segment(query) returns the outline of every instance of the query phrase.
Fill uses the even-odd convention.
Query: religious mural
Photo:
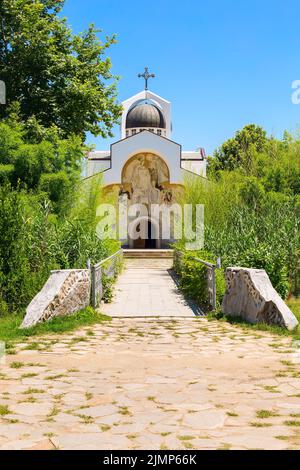
[[[122,185],[120,189],[120,196],[126,194],[131,204],[138,203],[147,204],[162,204],[160,203],[172,204],[173,200],[173,195],[172,190],[170,187],[170,177],[168,168],[163,159],[156,155],[149,153],[141,153],[131,158],[124,167],[122,173]]]
[[[156,204],[170,206],[179,201],[183,190],[183,186],[179,184],[174,184],[170,182],[170,175],[168,166],[162,158],[154,154],[145,152],[146,153],[140,153],[130,158],[123,167],[120,183],[113,184],[105,187],[105,192],[113,193],[117,196],[119,205],[127,209],[134,204],[142,204],[147,207],[150,215],[150,208],[151,204]],[[137,227],[143,232],[147,231],[150,240],[155,232],[160,232],[161,220],[156,221],[158,228],[154,228],[154,222],[151,218],[151,224],[147,228],[147,221],[143,219]],[[146,240],[139,239],[128,245],[135,248],[152,247],[151,240],[149,247]],[[175,216],[171,213],[171,222]],[[142,225],[146,225],[142,231]],[[160,242],[156,246],[162,246]]]
[[[144,204],[148,206],[151,204],[163,204],[171,206],[174,203],[178,202],[180,196],[183,190],[183,186],[179,184],[170,183],[170,176],[168,166],[162,158],[152,153],[139,153],[128,160],[122,169],[121,183],[112,184],[105,187],[104,189],[106,193],[117,192],[118,196],[119,202],[130,205],[138,203]]]

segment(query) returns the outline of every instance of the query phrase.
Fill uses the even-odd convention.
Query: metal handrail
[[[104,268],[102,267],[109,261],[113,262],[118,256],[123,256],[123,250],[121,249],[116,252],[105,259],[92,266],[91,267],[91,303],[94,308],[98,307],[103,297],[103,274],[108,274],[103,272]],[[115,275],[115,271],[114,273],[113,275]]]
[[[100,267],[108,261],[119,255],[123,253],[123,249],[121,249],[119,250],[105,259],[101,261],[94,265],[93,264],[93,268],[97,268]]]
[[[193,257],[191,258],[197,261],[202,263],[208,267],[213,268],[217,268],[217,264],[210,263],[199,258]]]

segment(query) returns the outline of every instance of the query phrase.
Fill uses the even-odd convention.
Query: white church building
[[[121,130],[121,139],[113,143],[107,151],[95,151],[88,153],[85,164],[84,177],[90,177],[99,173],[103,174],[104,189],[108,192],[117,193],[120,201],[126,199],[127,204],[143,204],[150,209],[150,204],[160,204],[168,206],[176,202],[179,193],[183,191],[184,179],[190,175],[206,178],[206,170],[207,162],[204,149],[200,148],[195,151],[184,151],[179,143],[172,140],[172,128],[171,103],[165,99],[148,90],[148,80],[153,76],[145,67],[145,72],[139,76],[145,78],[145,89],[122,103]],[[133,248],[166,248],[170,242],[174,241],[172,236],[168,239],[162,239],[160,221],[151,219],[149,209],[149,216],[136,220],[136,224],[142,233],[147,235],[134,240],[129,237],[124,241],[124,245]],[[144,226],[145,230],[141,230]]]

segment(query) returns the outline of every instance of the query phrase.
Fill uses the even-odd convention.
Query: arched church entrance
[[[129,248],[136,249],[157,249],[161,248],[161,244],[160,231],[159,223],[155,220],[154,220],[149,217],[145,216],[143,217],[139,217],[135,220],[130,223],[129,228]]]
[[[141,249],[150,249],[161,248],[161,233],[159,221],[151,219],[151,205],[166,203],[167,198],[170,198],[171,191],[169,187],[170,183],[170,174],[168,166],[161,157],[153,153],[146,152],[134,155],[126,162],[122,170],[120,197],[124,200],[125,197],[128,208],[135,204],[142,204],[144,209],[142,218],[140,213],[134,221],[128,221],[132,231],[141,235],[137,238],[129,233],[128,243],[130,248]]]

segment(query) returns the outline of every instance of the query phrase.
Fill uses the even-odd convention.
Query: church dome
[[[126,129],[135,128],[166,128],[165,120],[163,115],[160,109],[154,104],[148,101],[143,101],[136,105],[130,109],[127,115],[126,122]]]

